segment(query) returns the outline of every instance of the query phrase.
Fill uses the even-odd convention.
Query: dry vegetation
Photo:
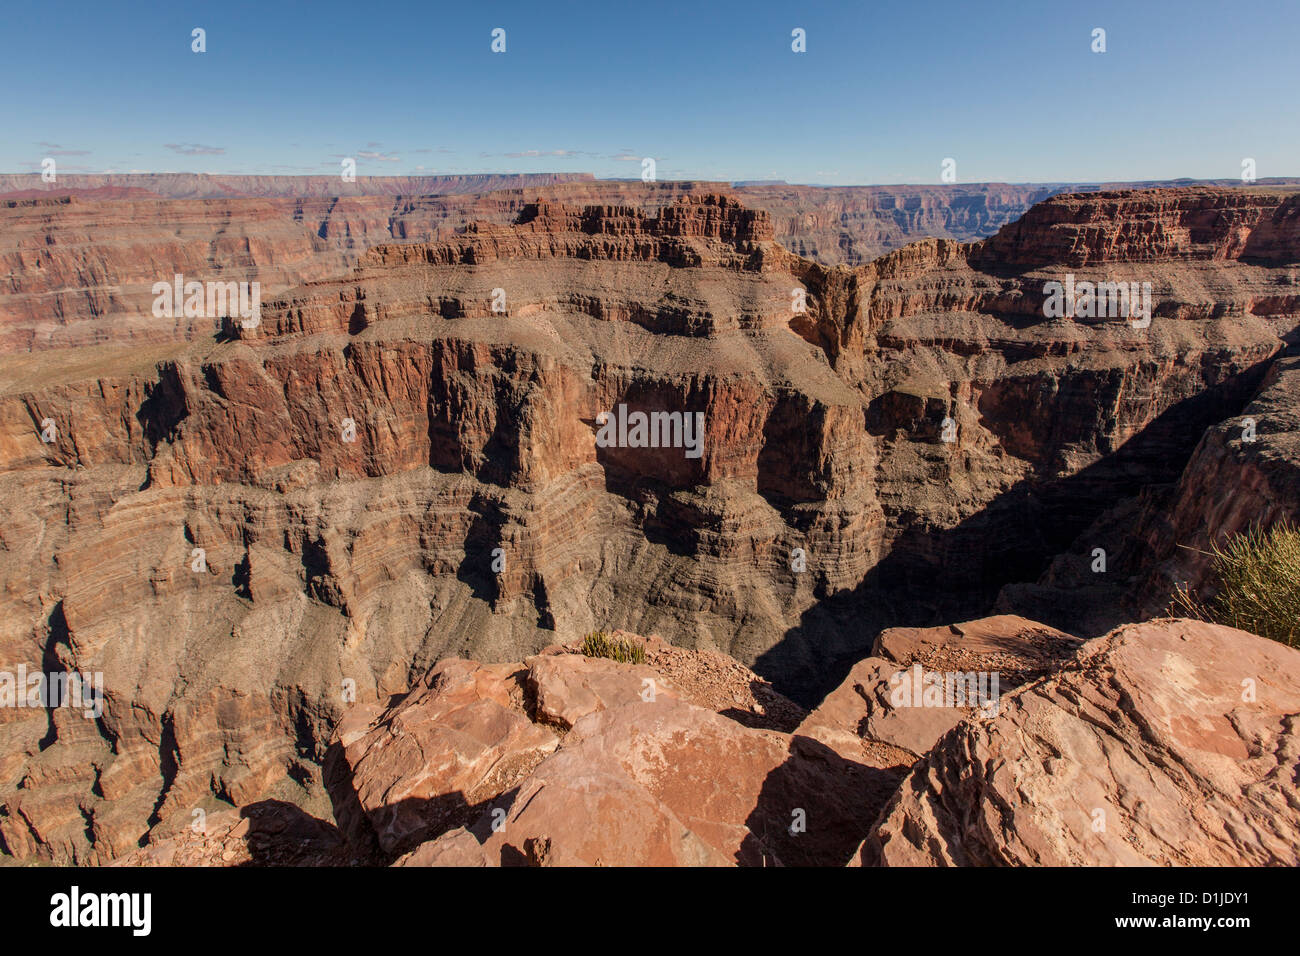
[[[1292,647],[1300,647],[1300,529],[1283,522],[1266,531],[1256,528],[1233,537],[1223,546],[1215,545],[1212,551],[1217,590],[1205,602],[1183,589],[1176,594],[1173,607],[1178,613],[1233,627],[1273,639]]]

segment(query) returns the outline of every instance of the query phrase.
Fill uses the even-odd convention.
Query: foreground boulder
[[[338,745],[327,758],[326,773],[340,826],[352,841],[364,845],[371,836],[383,853],[395,853],[413,846],[435,833],[469,819],[495,797],[518,782],[558,745],[558,734],[547,725],[531,722],[525,711],[526,670],[517,664],[484,665],[466,660],[450,659],[440,662],[414,690],[392,709],[355,707],[335,731]]]
[[[403,865],[842,865],[854,851],[853,833],[865,833],[901,777],[898,767],[870,767],[810,738],[745,727],[723,716],[668,696],[596,712],[578,721],[555,755],[540,764],[488,825],[456,831],[429,843],[401,861]]]
[[[797,732],[831,743],[846,744],[855,737],[903,748],[917,756],[927,751],[949,730],[964,718],[996,714],[999,695],[1062,667],[1080,647],[1083,641],[1054,628],[1013,615],[999,615],[959,624],[926,628],[891,628],[882,632],[874,643],[871,656],[857,663],[843,682],[802,723]]]
[[[1195,621],[1168,619],[1122,627],[1086,644],[1065,670],[1004,697],[996,719],[965,722],[949,732],[912,771],[861,848],[857,862],[866,865],[1297,865],[1300,861],[1300,807],[1296,784],[1300,763],[1300,652],[1245,632]]]
[[[912,761],[910,755],[891,747],[866,748],[858,740],[846,749],[782,730],[796,726],[805,714],[741,664],[719,655],[673,648],[655,638],[617,634],[645,651],[645,664],[623,664],[556,646],[519,664],[484,665],[457,659],[441,661],[411,693],[388,709],[355,707],[339,726],[327,773],[340,827],[350,840],[407,865],[842,865],[852,856]]]

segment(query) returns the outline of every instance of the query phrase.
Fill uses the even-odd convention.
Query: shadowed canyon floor
[[[69,708],[0,709],[0,838],[9,856],[74,861],[790,864],[1032,862],[1295,862],[1295,824],[1280,795],[1295,774],[1296,651],[1230,630],[1168,620],[1111,629],[1162,612],[1175,582],[1199,582],[1207,567],[1193,546],[1297,510],[1296,326],[1300,323],[1300,199],[1287,189],[1194,187],[1055,195],[980,242],[925,238],[858,265],[804,258],[778,240],[777,217],[743,194],[666,183],[651,192],[580,182],[437,203],[342,200],[16,200],[10,205],[0,384],[0,665],[103,674],[103,713],[93,720]],[[153,281],[209,277],[216,266],[266,281],[259,325],[198,315],[159,324],[148,312]],[[1010,696],[995,715],[892,706],[881,682],[918,662],[929,668],[1003,673]],[[1044,316],[1045,285],[1066,278],[1152,284],[1152,320]],[[598,441],[604,415],[619,409],[704,416],[700,451]],[[1062,770],[1019,778],[1047,746],[1145,774],[1162,817]],[[552,646],[607,626],[659,636],[645,665],[619,665]],[[1210,793],[1241,815],[1224,833],[1195,818],[1208,848],[1197,858],[1168,838],[1190,793]],[[1274,688],[1245,713],[1206,675],[1231,657]],[[111,242],[62,243],[139,202],[139,232]],[[1059,842],[1099,806],[1120,818],[1097,844]],[[991,809],[1036,786],[1046,795],[1011,827]],[[1187,701],[1147,686],[1159,669],[1175,668]],[[231,241],[212,240],[211,220],[235,209]],[[975,775],[995,752],[1007,759],[1008,779]],[[1061,701],[1088,698],[1101,716],[1078,718]],[[187,831],[195,809],[210,811],[207,837]],[[281,831],[309,848],[294,856],[273,839]],[[1243,418],[1255,419],[1259,440],[1241,441]]]

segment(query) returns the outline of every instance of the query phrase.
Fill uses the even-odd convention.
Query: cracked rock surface
[[[908,776],[859,852],[858,862],[867,865],[1297,865],[1300,861],[1300,733],[1300,653],[1279,643],[1229,628],[1186,620],[1165,619],[1122,627],[1088,643],[1064,670],[1006,696],[994,721],[965,721],[944,736]]]

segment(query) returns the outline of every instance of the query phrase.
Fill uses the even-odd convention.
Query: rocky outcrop
[[[1254,260],[1296,262],[1296,241],[1300,236],[1300,207],[1283,192],[1224,190],[1171,190],[1154,196],[1151,190],[1121,190],[1099,194],[1080,193],[1060,195],[1033,208],[983,243],[975,258],[1003,268],[1028,268],[1052,265],[1080,267],[1114,263],[1166,262],[1173,260]]]
[[[1077,638],[1033,621],[1009,614],[944,627],[887,629],[877,637],[870,656],[854,665],[845,681],[814,709],[796,731],[832,743],[858,738],[898,746],[917,756],[926,753],[947,731],[966,718],[990,719],[998,714],[1002,694],[1053,671],[1072,658],[1081,643]]]
[[[1126,626],[1088,643],[1063,671],[1005,696],[996,719],[964,722],[948,733],[911,772],[862,847],[858,859],[865,865],[1296,865],[1300,860],[1300,810],[1294,796],[1300,756],[1295,715],[1300,712],[1300,651],[1240,631],[1183,619]]]
[[[648,664],[618,663],[555,647],[520,664],[486,665],[453,659],[440,662],[414,690],[389,709],[356,707],[339,724],[327,777],[341,827],[356,846],[377,845],[379,854],[407,865],[758,865],[843,863],[902,775],[901,751],[854,746],[845,754],[814,739],[770,729],[800,712],[755,675],[717,655],[673,649],[658,639],[618,633],[614,638],[646,648]]]
[[[339,773],[327,774],[327,783],[336,783],[342,792],[336,816],[354,841],[361,843],[369,830],[383,852],[393,854],[484,811],[483,806],[517,783],[558,744],[558,735],[543,723],[534,724],[524,713],[524,672],[514,664],[486,666],[450,658],[440,663],[427,677],[426,685],[411,692],[389,715],[360,705],[347,713],[335,732],[341,748]]]
[[[598,711],[578,721],[555,755],[542,762],[500,809],[495,830],[490,818],[475,829],[451,831],[399,860],[400,865],[778,865],[842,865],[852,851],[852,833],[866,829],[899,778],[897,767],[874,767],[846,757],[810,738],[752,729],[668,696]]]
[[[1028,620],[1001,616],[940,629],[898,629],[881,635],[876,651],[942,666],[1001,666],[1019,686],[1002,695],[994,712],[961,715],[921,759],[855,728],[842,694],[833,695],[792,733],[740,722],[736,707],[758,686],[776,711],[798,712],[756,677],[723,658],[620,632],[614,639],[645,649],[647,664],[616,663],[556,645],[522,663],[492,665],[446,659],[387,707],[351,706],[337,730],[330,766],[330,790],[341,831],[287,804],[268,801],[206,816],[118,861],[132,865],[663,866],[891,865],[1295,865],[1300,855],[1300,811],[1293,800],[1300,756],[1294,723],[1300,704],[1300,651],[1233,629],[1175,618],[1128,626],[1084,644]],[[679,686],[666,676],[668,666],[691,679]],[[919,708],[898,708],[901,719],[915,719]]]

